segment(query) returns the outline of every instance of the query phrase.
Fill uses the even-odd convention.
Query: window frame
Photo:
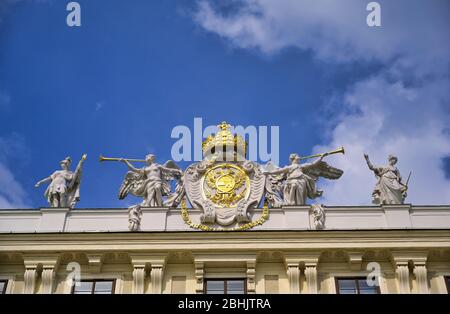
[[[0,294],[6,294],[9,282],[9,280],[7,279],[0,279],[0,282],[3,282],[4,284],[3,290],[1,292],[0,290]]]
[[[248,294],[247,291],[247,278],[205,278],[204,281],[203,290],[203,294],[207,294],[207,289],[208,281],[223,281],[224,283],[224,295],[228,295],[227,290],[227,282],[229,281],[238,280],[242,280],[244,283],[244,293],[242,294]]]
[[[340,293],[339,284],[339,280],[353,280],[355,283],[356,291],[357,293],[355,294],[359,295],[361,294],[359,285],[358,280],[365,280],[366,278],[367,277],[355,276],[346,277],[344,276],[338,276],[340,277],[335,277],[335,284],[336,294],[342,294]],[[376,291],[377,293],[375,294],[381,294],[381,291],[380,286],[375,286]]]
[[[99,282],[112,282],[111,294],[115,294],[116,283],[116,279],[83,279],[85,280],[80,280],[80,282],[93,282],[92,289],[90,295],[94,295],[96,283]],[[72,287],[71,292],[71,294],[76,294],[75,291],[76,286],[75,283]]]

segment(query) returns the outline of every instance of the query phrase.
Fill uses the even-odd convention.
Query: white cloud
[[[344,170],[344,176],[337,182],[323,180],[320,184],[325,190],[325,204],[368,204],[376,180],[365,164],[363,152],[369,153],[374,163],[385,164],[387,155],[394,152],[399,158],[399,168],[406,179],[409,169],[413,171],[410,183],[408,202],[429,204],[450,203],[450,181],[446,180],[442,167],[442,158],[450,155],[450,139],[447,129],[450,125],[450,94],[449,89],[450,39],[450,3],[446,1],[403,0],[393,1],[381,1],[382,28],[369,28],[366,24],[366,2],[357,0],[318,0],[314,1],[298,0],[249,0],[234,2],[233,10],[221,8],[201,0],[194,16],[195,21],[205,29],[227,39],[235,48],[254,49],[270,56],[289,46],[312,52],[317,59],[330,63],[343,63],[376,61],[383,64],[383,69],[374,76],[366,77],[338,95],[330,95],[329,103],[325,103],[324,107],[330,106],[335,116],[323,124],[323,131],[327,136],[326,144],[313,148],[317,153],[342,146],[346,147],[346,156],[329,156],[330,162]]]
[[[373,163],[383,165],[387,163],[387,155],[394,152],[399,158],[398,166],[405,180],[412,169],[412,173],[409,188],[407,202],[423,204],[450,204],[450,181],[446,179],[442,167],[442,157],[450,154],[450,139],[443,131],[449,120],[442,117],[443,111],[439,99],[448,95],[447,80],[417,88],[408,88],[399,83],[392,84],[382,77],[375,77],[358,83],[344,95],[343,103],[349,108],[357,109],[358,113],[342,115],[336,127],[331,131],[331,139],[328,145],[315,147],[316,152],[328,151],[344,145],[346,152],[346,156],[335,156],[327,158],[333,165],[344,170],[344,175],[338,182],[324,181],[319,185],[325,189],[324,200],[325,204],[366,204],[370,202],[370,196],[376,180],[373,174],[367,167],[362,154],[368,153]]]
[[[0,208],[23,208],[30,207],[31,202],[29,199],[27,194],[21,184],[11,170],[17,168],[20,163],[27,162],[27,149],[23,139],[20,135],[14,134],[10,136],[0,137]],[[11,161],[14,161],[14,168]],[[15,157],[20,155],[20,158]]]
[[[0,163],[0,208],[24,208],[29,207],[29,203],[27,195],[22,186],[17,180],[14,176],[12,172],[8,169],[6,165]]]
[[[421,56],[425,54],[439,62],[439,57],[448,56],[449,49],[448,38],[449,16],[448,1],[444,0],[429,1],[421,0],[414,1],[413,6],[411,0],[381,1],[382,27],[376,28],[368,27],[366,23],[367,14],[366,7],[368,2],[359,0],[277,0],[249,0],[245,1],[233,1],[235,14],[224,14],[224,10],[216,9],[208,1],[199,1],[194,18],[202,27],[231,41],[238,48],[255,48],[267,54],[273,54],[286,47],[294,47],[313,51],[316,56],[324,60],[338,61],[367,60],[373,59],[384,60],[399,56]],[[412,48],[414,54],[408,54]]]

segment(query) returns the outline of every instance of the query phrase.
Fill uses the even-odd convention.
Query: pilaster
[[[413,271],[416,279],[418,292],[420,294],[428,294],[429,292],[428,282],[427,273],[427,269],[425,265],[415,265]]]
[[[287,272],[289,283],[290,289],[290,293],[293,294],[299,294],[300,292],[300,267],[299,262],[288,262],[287,265]]]
[[[145,282],[145,266],[139,266],[134,266],[134,269],[132,274],[133,276],[133,286],[132,293],[135,294],[144,294],[145,288],[144,284]]]
[[[166,255],[152,255],[150,259],[149,258],[150,264],[150,271],[151,293],[153,294],[161,294],[162,292],[162,286],[163,274],[166,261]]]
[[[312,294],[317,294],[318,292],[317,270],[317,264],[306,264],[305,267],[305,271],[304,269],[306,279],[307,293]]]
[[[416,280],[418,293],[429,293],[428,283],[427,268],[426,270],[427,252],[425,251],[392,251],[392,259],[393,263],[396,268],[397,280],[399,291],[399,293],[411,293],[410,278],[410,267],[411,267]]]
[[[255,260],[249,261],[247,261],[247,293],[250,294],[255,294],[256,292],[256,285],[255,281],[256,273],[256,258]]]
[[[54,287],[55,277],[56,272],[59,262],[59,254],[51,255],[36,255],[23,255],[25,268],[24,279],[25,283],[24,288],[24,293],[29,294],[33,294],[36,290],[36,280],[40,271],[41,277],[41,282],[42,288],[41,290],[43,294],[49,294],[53,293]]]
[[[194,262],[195,270],[195,279],[196,277],[195,293],[200,294],[202,294],[204,290],[204,262],[200,261],[196,261]]]
[[[35,290],[36,281],[37,275],[37,268],[35,267],[26,267],[24,275],[24,294],[34,294]]]

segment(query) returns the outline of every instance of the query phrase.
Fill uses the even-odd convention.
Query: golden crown
[[[239,153],[245,156],[246,154],[247,143],[245,141],[241,136],[232,134],[229,129],[231,125],[224,121],[217,126],[219,130],[215,135],[213,134],[209,136],[203,141],[202,145],[202,149],[204,156],[215,153],[217,151],[221,151],[225,152],[231,149],[233,149],[235,153]]]

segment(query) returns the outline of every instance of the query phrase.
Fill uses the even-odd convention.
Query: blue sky
[[[169,159],[171,147],[175,140],[170,137],[171,129],[177,125],[193,126],[193,117],[202,117],[206,126],[226,120],[235,125],[280,125],[280,162],[284,165],[290,152],[305,154],[345,146],[349,154],[329,159],[347,172],[340,181],[319,183],[325,190],[326,204],[368,204],[375,180],[363,164],[362,151],[370,153],[376,163],[384,163],[387,155],[393,152],[399,155],[399,167],[404,176],[413,168],[409,200],[416,203],[450,203],[449,158],[450,154],[449,53],[450,5],[444,1],[415,1],[406,15],[406,2],[399,1],[393,4],[382,0],[382,29],[368,28],[365,22],[367,1],[344,1],[340,8],[325,0],[327,11],[311,1],[279,1],[276,6],[271,1],[146,1],[100,0],[80,1],[82,27],[66,26],[66,1],[3,0],[0,5],[0,204],[4,207],[33,207],[46,206],[43,187],[35,189],[33,184],[58,168],[59,161],[69,154],[76,162],[85,151],[89,156],[85,166],[79,207],[127,207],[132,200],[118,201],[117,193],[126,170],[124,165],[116,163],[100,164],[97,160],[99,155],[141,158],[148,152],[156,153],[159,163]]]

